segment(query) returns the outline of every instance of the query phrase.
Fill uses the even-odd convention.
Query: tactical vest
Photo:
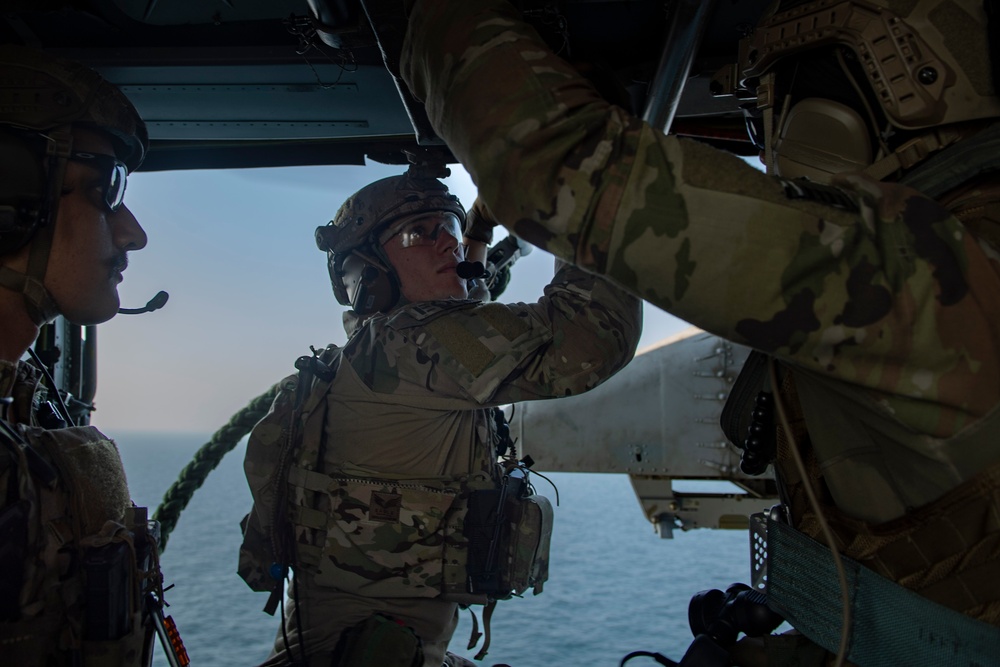
[[[144,607],[144,585],[159,585],[155,540],[147,529],[145,508],[133,508],[116,445],[92,426],[48,430],[0,422],[0,494],[0,567],[0,663],[17,667],[75,665],[90,667],[146,666],[151,662],[153,624]]]
[[[316,373],[308,356],[299,359],[300,374],[283,379],[271,409],[252,431],[248,442],[245,469],[254,499],[254,509],[244,520],[244,544],[241,550],[240,574],[252,589],[273,594],[264,611],[274,612],[287,565],[307,568],[315,584],[370,597],[437,597],[462,604],[482,604],[520,594],[532,586],[537,594],[547,578],[552,509],[546,498],[536,496],[495,464],[497,475],[471,470],[465,473],[431,478],[373,475],[357,471],[323,468],[324,453],[337,443],[326,443],[327,395],[340,361],[340,350],[330,346],[319,359],[324,369]]]

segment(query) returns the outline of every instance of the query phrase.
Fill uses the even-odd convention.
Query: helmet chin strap
[[[69,127],[45,133],[49,180],[49,187],[43,223],[30,242],[27,271],[23,274],[6,267],[0,267],[0,285],[21,292],[24,298],[27,314],[38,327],[54,320],[60,313],[59,307],[44,284],[57,219],[57,215],[67,162],[72,149],[73,138]]]
[[[28,264],[22,289],[28,313],[37,326],[41,326],[51,321],[61,313],[50,293],[44,285],[44,279],[47,269],[56,223],[57,205],[53,205],[47,222],[30,242]],[[62,177],[53,180],[58,181],[61,189]]]
[[[6,267],[0,266],[0,286],[22,293],[25,301],[27,314],[35,325],[42,326],[56,318],[60,313],[58,307],[48,291],[40,281],[33,277],[13,270]]]

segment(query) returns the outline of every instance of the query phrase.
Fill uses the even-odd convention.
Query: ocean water
[[[749,550],[746,532],[708,530],[676,531],[674,540],[661,540],[643,516],[626,475],[556,473],[549,476],[559,489],[560,505],[555,510],[549,579],[542,594],[498,603],[493,617],[491,650],[481,663],[485,667],[502,662],[515,667],[617,667],[622,657],[635,650],[656,651],[678,661],[692,639],[687,623],[687,603],[696,592],[749,580]],[[266,658],[278,627],[278,619],[262,612],[267,596],[251,591],[235,573],[241,536],[238,523],[252,503],[241,469],[245,443],[240,443],[211,474],[180,517],[161,560],[166,585],[174,585],[165,597],[195,667],[251,667]],[[115,433],[135,502],[155,510],[163,495],[207,437],[197,435]],[[464,610],[450,650],[471,658],[477,649],[464,650],[472,627],[469,613]],[[535,477],[537,490],[555,502],[555,494],[545,481]],[[651,658],[630,660],[628,667],[655,665]],[[168,667],[158,647],[154,666]]]

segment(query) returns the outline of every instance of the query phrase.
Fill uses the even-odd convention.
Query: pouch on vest
[[[151,637],[146,631],[137,631],[141,622],[141,613],[137,612],[130,618],[130,625],[134,629],[116,640],[87,640],[83,642],[84,667],[120,667],[124,665],[134,665],[138,666],[149,664],[152,648],[150,641]]]
[[[257,513],[252,511],[243,517],[240,523],[243,539],[239,551],[238,574],[252,590],[259,592],[271,592],[279,586],[279,580],[274,576],[271,567],[273,560],[270,538],[263,533]]]
[[[500,488],[476,492],[471,496],[464,531],[469,543],[468,575],[470,592],[486,594],[495,599],[504,599],[521,594],[531,586],[538,595],[548,577],[548,564],[553,515],[551,504],[547,498],[529,493],[526,476],[506,475]]]
[[[553,510],[549,499],[543,496],[533,494],[509,503],[510,524],[507,542],[504,546],[505,567],[501,568],[501,582],[511,595],[520,595],[530,587],[536,596],[542,592],[544,583],[548,578],[549,552],[553,521]]]
[[[142,600],[154,592],[160,577],[155,551],[159,533],[158,522],[148,522],[146,508],[129,508],[122,525],[108,521],[100,533],[83,540],[84,550],[81,565],[85,586],[83,591],[86,611],[83,626],[82,654],[84,667],[123,667],[127,665],[147,665],[151,659],[154,627],[150,609]]]

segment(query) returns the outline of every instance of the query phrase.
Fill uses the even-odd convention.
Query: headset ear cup
[[[28,242],[42,223],[41,217],[46,209],[47,189],[45,171],[39,151],[32,148],[26,139],[9,132],[0,131],[0,255],[11,254]]]
[[[377,276],[378,270],[370,266],[366,266],[362,271],[353,293],[351,300],[351,305],[354,311],[360,315],[366,315],[375,311],[374,304],[376,294],[370,289],[373,283],[377,281]]]
[[[347,292],[347,287],[345,277],[345,271],[343,266],[346,255],[340,255],[329,252],[327,256],[328,260],[328,272],[334,294],[338,303],[345,306],[350,305],[350,298]]]
[[[872,163],[873,152],[866,122],[856,110],[840,102],[821,98],[806,98],[795,103],[789,111],[782,127],[778,128],[778,136],[774,139],[775,175],[790,179],[805,177],[818,182],[827,183],[832,175],[844,172],[862,171]]]
[[[328,266],[335,295],[340,305],[349,305],[359,315],[367,315],[377,312],[386,312],[398,302],[399,291],[396,279],[385,271],[353,253],[331,254]]]
[[[360,315],[366,315],[378,312],[387,312],[398,300],[398,291],[395,280],[385,271],[368,264],[363,271],[357,289],[352,300],[352,308]]]

